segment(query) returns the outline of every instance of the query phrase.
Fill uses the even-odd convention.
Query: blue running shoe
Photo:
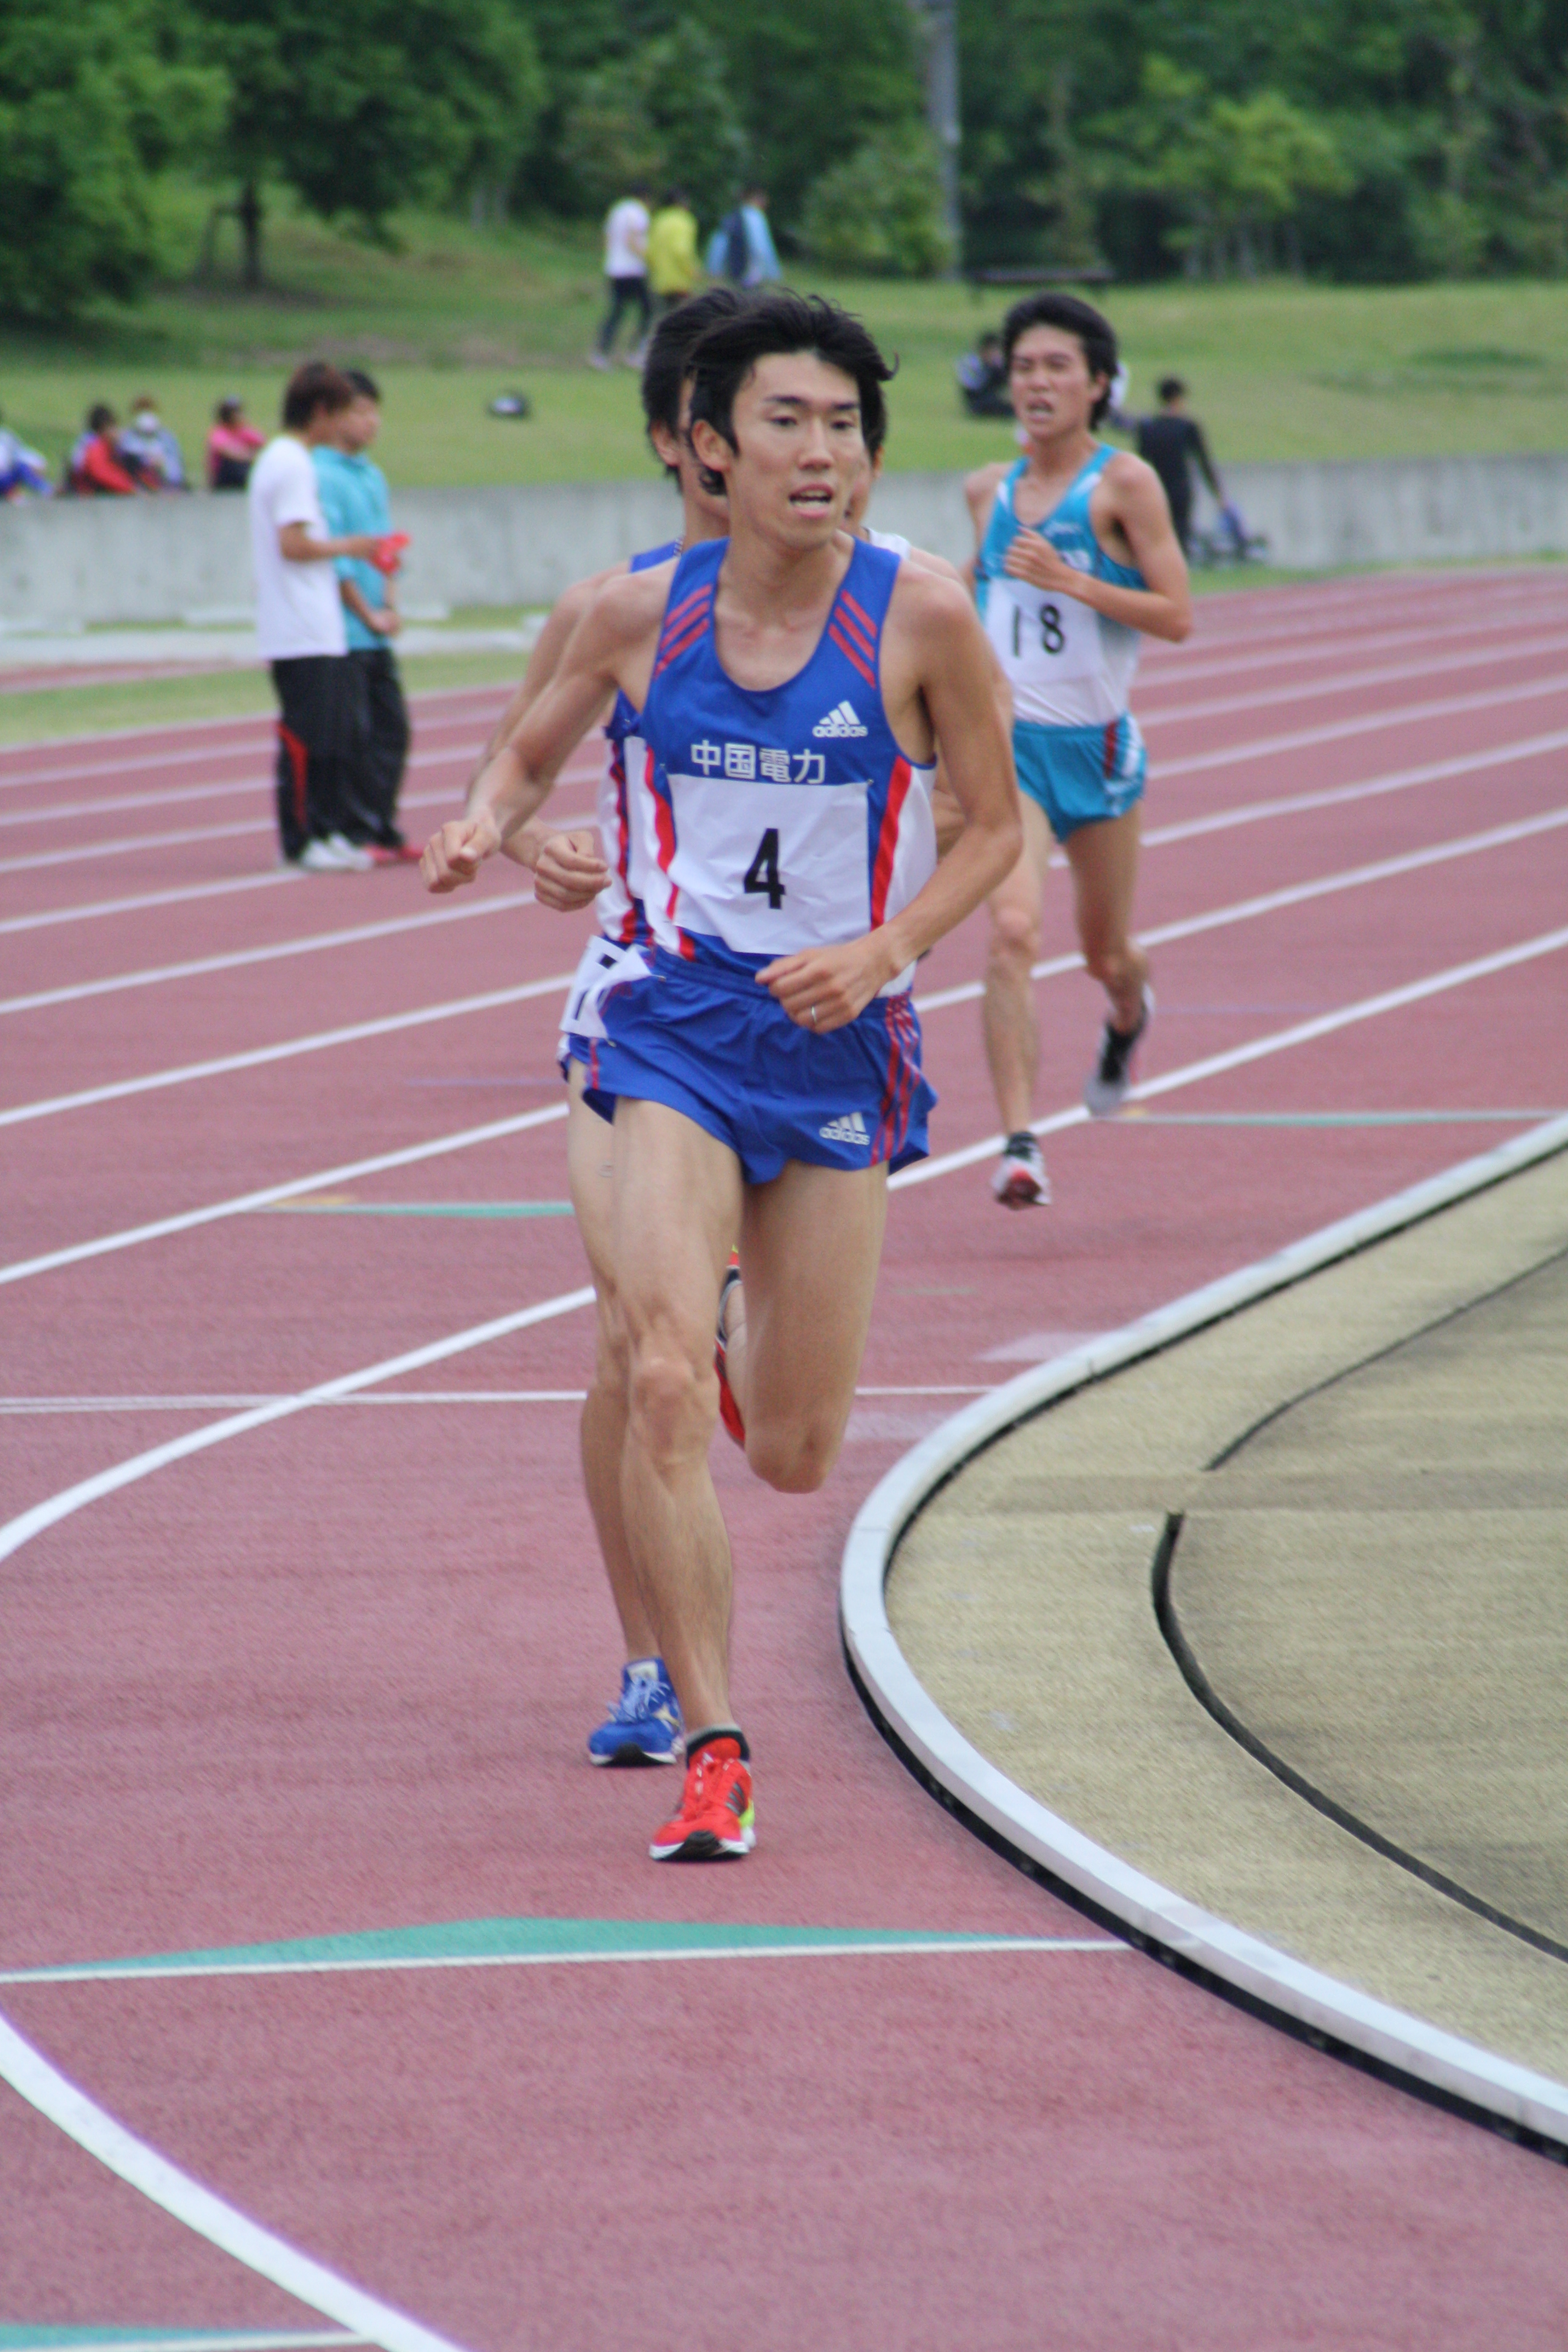
[[[623,1667],[621,1695],[604,1723],[589,1735],[587,1745],[590,1761],[596,1766],[640,1767],[679,1763],[684,1758],[683,1727],[679,1703],[661,1658],[634,1661]]]

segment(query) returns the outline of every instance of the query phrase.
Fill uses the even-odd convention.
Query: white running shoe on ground
[[[314,874],[342,874],[357,870],[355,863],[341,855],[329,840],[310,839],[297,857],[284,862],[303,872]]]
[[[1152,992],[1146,984],[1142,992],[1142,1008],[1137,1025],[1130,1032],[1118,1031],[1107,1021],[1102,1029],[1099,1056],[1095,1069],[1084,1083],[1083,1097],[1086,1107],[1093,1117],[1106,1117],[1116,1111],[1131,1089],[1131,1066],[1134,1052],[1148,1030],[1156,1005]]]
[[[361,847],[352,843],[339,831],[326,836],[326,845],[338,858],[340,863],[347,871],[370,871],[375,862],[369,849]]]
[[[1011,1135],[991,1180],[993,1194],[1001,1204],[1014,1210],[1049,1203],[1051,1198],[1050,1184],[1037,1138],[1027,1129]]]

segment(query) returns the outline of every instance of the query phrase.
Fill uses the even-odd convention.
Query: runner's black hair
[[[716,286],[686,300],[660,319],[650,338],[641,380],[642,403],[650,443],[653,427],[660,425],[674,436],[679,436],[681,397],[694,347],[708,330],[735,315],[748,298],[730,286]],[[679,479],[677,467],[666,466],[666,472],[673,481]]]
[[[379,406],[382,397],[379,386],[367,372],[358,368],[351,367],[344,372],[354,394],[359,397],[368,398]]]
[[[862,433],[868,453],[879,448],[886,437],[887,417],[883,387],[896,373],[861,321],[834,303],[817,296],[803,297],[784,288],[752,296],[732,317],[706,332],[691,354],[691,422],[705,421],[734,449],[733,400],[761,359],[774,354],[809,352],[854,379],[858,394]],[[704,487],[715,492],[723,488],[721,477],[702,475]]]
[[[1036,326],[1053,327],[1074,336],[1080,343],[1090,375],[1105,378],[1105,391],[1096,401],[1090,415],[1090,425],[1099,425],[1110,404],[1110,387],[1118,370],[1119,361],[1115,331],[1102,313],[1079,298],[1068,294],[1043,292],[1024,298],[1010,309],[1004,322],[1003,334],[1005,361],[1010,371],[1015,347],[1024,334]]]

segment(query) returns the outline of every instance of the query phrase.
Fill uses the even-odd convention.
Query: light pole
[[[957,43],[957,0],[910,0],[920,28],[924,54],[927,121],[938,147],[942,187],[942,215],[952,254],[951,275],[960,275],[963,256],[962,226],[959,194],[959,162],[961,141],[959,71]]]

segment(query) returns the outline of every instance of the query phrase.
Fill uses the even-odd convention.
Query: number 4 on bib
[[[776,827],[769,827],[763,835],[751,865],[744,877],[743,887],[747,893],[766,896],[771,908],[777,911],[786,893],[779,873],[779,835]]]

